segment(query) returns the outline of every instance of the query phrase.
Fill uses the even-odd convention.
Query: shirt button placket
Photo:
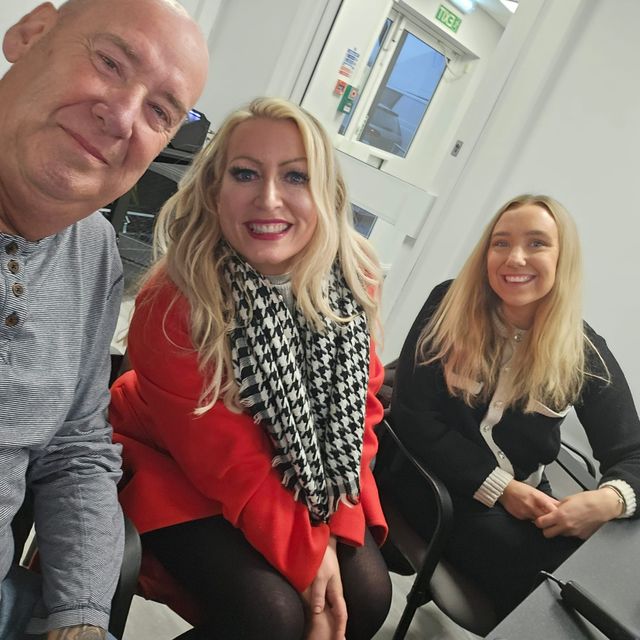
[[[10,256],[5,265],[6,271],[16,278],[10,285],[10,290],[13,296],[6,299],[6,314],[4,318],[4,325],[10,329],[14,328],[20,325],[26,314],[26,301],[24,297],[26,290],[25,286],[22,281],[24,270],[19,258],[20,250],[19,244],[15,241],[10,241],[4,248],[5,253]]]

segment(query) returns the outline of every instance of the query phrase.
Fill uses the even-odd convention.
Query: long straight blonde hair
[[[525,194],[513,198],[502,206],[487,225],[475,247],[430,320],[421,333],[417,345],[416,364],[426,364],[437,361],[442,362],[449,392],[471,406],[489,400],[498,380],[504,341],[495,322],[496,313],[500,318],[500,300],[490,287],[487,271],[487,256],[494,227],[504,212],[528,205],[543,207],[553,218],[558,230],[559,254],[553,287],[537,307],[532,327],[527,333],[520,355],[510,366],[513,376],[512,393],[506,404],[529,412],[532,401],[538,401],[555,410],[561,410],[578,399],[586,377],[592,375],[608,380],[610,375],[596,349],[584,332],[582,316],[582,257],[576,225],[566,209],[550,196]],[[479,395],[473,395],[469,389],[461,389],[453,383],[459,377],[483,383]],[[589,366],[589,354],[596,355],[598,373]]]
[[[355,231],[345,184],[330,140],[319,122],[303,109],[285,100],[274,98],[258,98],[245,107],[234,112],[227,118],[213,139],[199,154],[181,182],[178,192],[165,203],[158,217],[154,238],[157,261],[145,281],[151,288],[170,279],[189,302],[191,338],[205,382],[196,413],[205,413],[221,397],[229,408],[240,410],[231,360],[228,334],[234,325],[235,311],[232,296],[223,274],[223,265],[230,252],[222,234],[218,216],[218,198],[225,168],[230,137],[239,124],[253,118],[294,122],[298,127],[307,157],[310,193],[317,210],[318,222],[312,239],[297,257],[291,273],[293,291],[300,309],[319,331],[323,329],[322,315],[338,322],[343,321],[330,306],[325,285],[333,264],[338,258],[347,283],[357,301],[364,308],[371,330],[377,329],[381,274],[378,261],[368,241]]]

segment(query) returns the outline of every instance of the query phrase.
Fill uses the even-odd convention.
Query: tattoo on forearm
[[[89,625],[78,625],[80,626],[68,627],[52,631],[51,630],[47,636],[47,640],[105,640],[106,636],[106,631],[98,627]]]

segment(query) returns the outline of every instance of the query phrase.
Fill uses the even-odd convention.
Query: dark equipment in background
[[[195,153],[201,149],[206,139],[210,123],[204,114],[192,108],[187,114],[184,122],[174,137],[169,143],[170,148],[186,152]]]
[[[135,285],[139,275],[143,273],[152,261],[152,238],[155,219],[164,202],[177,191],[179,181],[197,153],[206,141],[210,126],[210,122],[203,113],[193,109],[188,112],[182,125],[174,137],[155,159],[148,169],[133,188],[108,206],[103,212],[111,222],[116,232],[125,273],[125,286]]]

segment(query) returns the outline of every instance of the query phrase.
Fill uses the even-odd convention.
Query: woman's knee
[[[257,638],[280,640],[302,640],[306,623],[304,606],[301,597],[292,588],[288,590],[281,590],[266,592],[255,592],[256,600],[260,599],[260,604],[255,607],[256,613],[253,623]],[[243,634],[237,637],[245,637]]]
[[[387,617],[391,602],[392,589],[388,572],[379,575],[375,583],[368,583],[356,594],[348,594],[348,616],[346,636],[348,640],[370,640],[380,628]]]
[[[383,559],[372,537],[367,533],[365,544],[362,548],[341,548],[339,554],[343,585],[348,612],[347,635],[348,640],[369,640],[382,625],[390,608],[392,591],[390,577]]]

